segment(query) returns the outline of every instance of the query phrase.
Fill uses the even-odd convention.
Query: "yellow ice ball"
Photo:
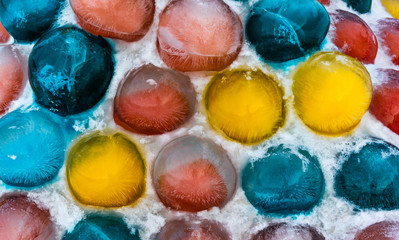
[[[143,159],[135,144],[122,134],[118,133],[111,135],[106,135],[99,132],[96,132],[82,138],[73,146],[68,155],[66,169],[67,180],[71,191],[76,200],[82,204],[107,208],[112,207],[120,207],[133,204],[144,193],[145,185],[146,167]]]
[[[205,106],[210,124],[215,128],[220,130],[228,137],[241,143],[249,144],[259,142],[274,134],[283,122],[283,91],[272,77],[265,74],[260,70],[237,70],[229,70],[215,75],[211,80],[207,88],[204,99]]]
[[[399,0],[381,0],[381,1],[383,5],[390,14],[395,18],[399,19]]]
[[[335,52],[321,52],[314,55],[297,69],[293,78],[293,84],[294,104],[299,116],[306,125],[313,130],[322,134],[333,135],[343,134],[348,132],[357,126],[366,112],[370,104],[372,96],[372,85],[369,73],[363,65],[357,60],[341,53]]]

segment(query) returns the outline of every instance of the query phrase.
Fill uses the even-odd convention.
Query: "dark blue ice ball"
[[[32,41],[40,37],[43,33],[49,29],[56,20],[58,14],[64,0],[0,0],[0,21],[8,32],[18,41]]]
[[[35,94],[37,103],[47,108],[51,111],[62,116],[80,113],[91,108],[99,102],[106,92],[114,72],[114,65],[112,49],[108,42],[101,37],[95,36],[75,27],[66,26],[52,30],[44,34],[34,46],[29,58],[29,65],[30,83]]]
[[[373,139],[360,149],[360,151],[351,153],[343,164],[341,169],[337,173],[335,179],[335,184],[336,194],[355,204],[361,209],[381,209],[390,210],[399,208],[399,149],[390,144],[378,139]]]
[[[53,179],[58,173],[63,164],[66,145],[63,133],[58,123],[52,120],[49,115],[38,111],[33,111],[25,113],[20,111],[14,111],[3,117],[0,121],[0,178],[5,184],[20,187],[33,187],[41,185]]]
[[[372,3],[372,0],[344,0],[347,4],[347,5],[355,10],[360,13],[366,13],[370,11]]]
[[[317,159],[304,150],[294,151],[287,147],[280,145],[281,146],[269,148],[266,154],[261,159],[251,159],[245,167],[242,173],[242,187],[249,202],[262,214],[291,215],[310,211],[321,199],[324,192],[325,184],[323,174]]]
[[[124,221],[120,218],[116,216],[88,215],[88,217],[82,220],[76,225],[72,231],[64,235],[63,240],[108,240],[112,239],[119,240],[139,240],[141,239],[136,229],[135,233],[133,233],[130,230]]]
[[[321,3],[316,0],[303,0],[299,1],[285,0],[261,0],[253,6],[246,24],[246,32],[248,40],[255,48],[257,52],[264,60],[274,62],[283,62],[301,57],[310,52],[319,48],[325,37],[329,29],[330,19],[328,13]]]

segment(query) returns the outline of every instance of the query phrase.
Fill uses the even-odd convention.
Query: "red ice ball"
[[[243,42],[243,26],[238,16],[221,0],[172,0],[160,15],[160,20],[157,35],[157,47],[160,56],[165,63],[172,68],[181,71],[193,71],[222,70],[232,63],[237,57],[241,49]]]
[[[95,35],[100,35],[104,37],[120,39],[127,41],[136,41],[142,38],[148,31],[153,21],[155,9],[155,0],[74,0],[70,0],[71,5],[73,10],[76,15],[78,23],[87,31]]]
[[[0,239],[21,240],[28,240],[32,239],[39,240],[51,240],[56,239],[55,225],[50,219],[49,211],[40,207],[35,203],[25,196],[21,195],[12,195],[10,196],[3,196],[0,200]]]
[[[373,96],[370,107],[370,112],[380,121],[386,126],[394,132],[399,134],[399,71],[391,69],[378,69],[378,76],[383,82],[382,84],[375,87],[374,89]]]
[[[366,64],[373,63],[377,54],[378,48],[378,44],[377,39],[370,27],[360,17],[355,14],[343,10],[339,10],[336,12],[330,14],[332,20],[331,22],[334,27],[335,31],[333,33],[332,42],[339,48],[341,52],[357,59]]]
[[[399,19],[389,18],[385,18],[387,19],[380,20],[378,23],[379,36],[381,40],[383,46],[387,49],[388,53],[391,57],[394,64],[399,65]]]
[[[176,129],[189,120],[195,111],[196,99],[196,94],[193,86],[188,76],[182,74],[173,70],[156,67],[150,64],[141,67],[127,74],[120,84],[115,98],[114,107],[114,119],[117,124],[130,131],[142,134],[161,134]]]
[[[354,240],[395,240],[399,239],[399,222],[383,221],[371,225],[364,229],[358,233],[356,235]]]
[[[277,224],[273,224],[262,230],[252,237],[252,240],[310,240],[325,240],[324,236],[320,233],[313,227],[305,225],[293,225],[286,223],[279,223]]]
[[[18,97],[22,91],[23,87],[25,83],[25,75],[23,66],[21,58],[18,51],[8,44],[7,46],[0,46],[0,115],[5,113],[8,109],[10,103]]]
[[[330,0],[318,0],[319,2],[326,6],[328,6],[330,4]]]
[[[8,41],[10,37],[9,33],[8,33],[0,21],[0,43],[4,43],[8,42]]]
[[[234,193],[236,185],[236,172],[225,150],[208,139],[204,139],[192,136],[185,136],[174,140],[165,146],[161,151],[155,161],[153,171],[153,178],[155,189],[160,199],[164,205],[173,209],[194,212],[205,210],[215,206],[221,207],[227,203]]]

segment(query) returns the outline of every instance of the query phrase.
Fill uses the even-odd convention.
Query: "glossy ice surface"
[[[156,235],[155,240],[231,240],[230,235],[224,227],[219,223],[214,221],[204,220],[201,221],[197,220],[186,221],[184,220],[173,220],[168,222],[167,222],[160,232]]]
[[[366,64],[374,63],[375,58],[377,54],[378,48],[378,44],[377,39],[370,27],[360,17],[355,14],[342,10],[338,10],[337,12],[330,14],[335,31],[331,34],[333,34],[332,40],[337,47],[345,54],[357,59],[362,62]]]
[[[360,13],[366,13],[370,11],[372,3],[372,0],[344,0],[347,4],[350,7],[356,11]]]
[[[92,107],[98,103],[104,95],[107,89],[114,72],[114,65],[111,46],[101,37],[95,36],[75,27],[65,26],[48,32],[42,36],[33,48],[29,58],[29,66],[30,82],[37,102],[51,111],[62,116],[80,113]]]
[[[50,214],[48,210],[38,206],[37,204],[27,197],[23,195],[3,195],[0,199],[0,239],[9,240],[29,240],[33,239],[38,240],[53,240],[57,238],[55,225],[51,220]]]
[[[284,0],[261,0],[253,6],[246,24],[246,32],[248,40],[255,48],[258,54],[266,61],[279,62],[283,62],[301,57],[311,51],[319,48],[328,31],[330,21],[328,13],[321,3],[315,0],[304,0],[300,1]]]
[[[0,178],[5,184],[20,187],[32,187],[39,186],[55,178],[63,164],[66,145],[61,127],[51,119],[51,116],[45,113],[35,111],[27,112],[15,111],[8,114],[0,120]]]
[[[124,221],[121,217],[114,216],[110,216],[95,214],[93,214],[88,216],[84,219],[77,223],[72,231],[67,233],[63,236],[62,240],[141,240],[138,231],[132,232]]]
[[[381,2],[386,9],[394,18],[398,19],[399,17],[399,1],[397,0],[381,0]]]
[[[0,43],[4,43],[8,42],[8,41],[10,37],[9,33],[7,31],[1,23],[0,21]]]
[[[243,43],[243,29],[242,24],[238,16],[221,0],[173,0],[167,6],[160,15],[160,20],[157,35],[157,42],[158,52],[163,61],[170,67],[177,70],[183,71],[222,70],[232,63],[236,58],[240,51]]]
[[[294,106],[298,115],[306,125],[314,131],[322,134],[337,135],[347,133],[357,126],[368,108],[372,97],[372,86],[370,76],[366,68],[357,60],[346,55],[336,52],[321,52],[314,55],[303,64],[298,67],[294,75],[292,89],[294,96]]]
[[[356,235],[354,240],[395,240],[399,239],[399,222],[387,221],[383,221],[371,225],[361,231],[359,231]]]
[[[189,120],[195,112],[196,100],[196,93],[189,77],[173,70],[162,68],[149,64],[141,67],[132,71],[126,75],[120,84],[114,102],[114,119],[117,124],[130,131],[142,134],[160,134],[174,130]]]
[[[99,132],[94,133],[83,137],[74,144],[68,155],[66,170],[66,174],[69,187],[76,200],[82,204],[101,207],[120,207],[133,204],[142,196],[145,190],[145,185],[146,167],[143,159],[135,144],[122,134],[118,133],[111,135],[106,135]]]
[[[260,70],[245,70],[235,69],[225,71],[217,74],[211,79],[204,96],[205,107],[207,111],[208,119],[211,125],[222,132],[228,137],[241,143],[257,143],[273,135],[284,122],[284,114],[283,91],[279,86],[273,76],[267,75]]]
[[[7,31],[18,41],[33,41],[38,38],[53,25],[56,20],[59,10],[63,4],[64,0],[0,0],[0,20]]]
[[[114,38],[129,41],[136,41],[142,38],[148,31],[152,23],[155,10],[155,0],[140,0],[136,1],[128,0],[70,0],[71,5],[73,10],[76,15],[79,25],[81,25],[83,29],[95,35],[100,35],[104,37]]]
[[[330,0],[317,0],[324,5],[328,6],[330,4]]]
[[[283,145],[276,147],[271,147],[263,157],[259,159],[252,159],[247,163],[242,172],[242,187],[249,202],[262,214],[269,214],[288,215],[308,212],[319,202],[323,195],[325,185],[322,171],[317,159],[309,154],[306,150],[301,150],[295,151]]]
[[[313,227],[305,225],[291,225],[287,223],[279,223],[277,224],[272,224],[260,231],[255,235],[253,236],[251,240],[325,240],[324,236],[320,233]]]
[[[208,139],[204,139],[193,136],[183,136],[172,141],[162,148],[155,161],[153,169],[153,183],[158,196],[164,205],[174,210],[178,210],[194,212],[205,210],[214,207],[223,207],[230,199],[235,191],[237,180],[237,176],[236,171],[226,151],[221,147]]]
[[[381,140],[373,139],[359,150],[359,152],[354,152],[349,155],[343,164],[341,169],[337,173],[335,179],[335,187],[337,196],[342,197],[351,202],[361,209],[381,209],[390,210],[399,208],[399,149]]]
[[[22,91],[26,83],[25,71],[23,62],[18,50],[17,50],[12,46],[9,45],[5,46],[0,46],[0,115],[4,114],[8,109],[12,101],[18,98]]]
[[[381,20],[378,22],[379,33],[379,37],[382,43],[382,46],[386,49],[387,53],[391,56],[392,62],[397,65],[399,65],[399,19],[390,18],[386,18]]]

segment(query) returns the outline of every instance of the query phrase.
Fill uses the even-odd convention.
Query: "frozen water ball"
[[[83,137],[74,144],[69,153],[66,165],[66,174],[69,187],[76,200],[82,204],[107,208],[114,207],[120,207],[133,204],[141,197],[145,190],[145,185],[146,167],[143,159],[135,144],[122,134],[118,133],[111,135],[106,135],[99,132],[94,133]]]
[[[286,223],[279,223],[277,224],[272,224],[260,231],[255,235],[253,236],[251,240],[325,240],[324,236],[320,233],[313,227],[306,225],[293,225]]]
[[[4,27],[0,21],[0,43],[7,43],[10,37],[9,33],[7,31]]]
[[[257,143],[273,135],[284,122],[284,114],[283,91],[279,86],[274,77],[267,75],[260,70],[243,70],[235,69],[216,74],[209,83],[204,97],[205,107],[207,111],[208,119],[211,125],[222,132],[228,137],[241,143]]]
[[[233,62],[237,57],[241,49],[243,42],[243,29],[242,24],[237,14],[232,11],[229,6],[221,0],[173,0],[167,6],[160,15],[160,20],[157,35],[157,44],[158,52],[163,61],[170,67],[176,70],[183,71],[198,71],[221,70],[225,68]]]
[[[64,0],[0,0],[0,20],[7,31],[18,41],[26,41],[28,42],[33,41],[41,36],[44,32],[48,30],[56,20],[58,14],[61,6],[63,5]]]
[[[24,240],[32,239],[39,240],[52,240],[57,238],[55,224],[51,221],[51,217],[48,210],[39,206],[30,199],[23,195],[5,195],[0,198],[0,239],[9,240],[15,240],[13,239]]]
[[[370,11],[372,3],[372,0],[344,0],[347,4],[348,6],[352,8],[356,11],[360,13],[366,13]]]
[[[215,221],[205,220],[192,220],[188,221],[182,220],[174,220],[167,222],[155,238],[155,240],[203,240],[231,240],[230,235],[224,227],[219,223]]]
[[[0,178],[5,184],[20,187],[33,187],[41,185],[55,178],[63,164],[64,160],[64,155],[66,146],[63,133],[59,124],[52,120],[49,115],[36,111],[27,112],[15,111],[8,114],[0,120]]]
[[[297,151],[281,145],[276,147],[271,147],[263,157],[258,159],[252,159],[247,163],[242,172],[242,187],[249,202],[262,214],[291,215],[310,211],[320,200],[323,196],[325,183],[322,171],[317,159],[309,154],[306,150],[298,149]]]
[[[0,115],[4,114],[8,109],[12,101],[18,98],[21,93],[26,82],[25,75],[24,65],[19,53],[16,49],[9,45],[5,46],[0,46]]]
[[[399,134],[399,75],[399,71],[391,69],[378,69],[378,78],[382,79],[383,83],[375,87],[369,111],[380,121],[386,126],[394,132]]]
[[[141,239],[137,230],[133,233],[132,232],[122,218],[117,216],[93,214],[88,216],[84,219],[77,223],[72,231],[66,233],[61,240],[112,240],[110,239],[119,240],[141,240]]]
[[[378,44],[377,39],[370,27],[360,17],[355,14],[342,10],[338,10],[337,12],[330,14],[334,28],[332,39],[335,45],[339,48],[341,52],[359,60],[360,61],[366,64],[373,63],[377,54],[378,48]]]
[[[365,145],[357,152],[352,152],[347,158],[342,167],[337,173],[335,177],[335,187],[337,196],[341,197],[351,202],[356,205],[361,209],[379,209],[390,210],[399,208],[399,149],[381,140],[373,139]]]
[[[155,0],[100,0],[69,0],[73,10],[76,15],[78,23],[87,31],[95,35],[100,35],[104,37],[120,39],[127,41],[136,41],[140,39],[148,32],[153,20],[155,9]]]
[[[117,124],[130,131],[142,134],[160,134],[171,131],[176,129],[189,120],[193,115],[195,111],[196,101],[196,93],[189,77],[176,71],[157,67],[153,65],[149,64],[134,70],[127,74],[121,82],[117,91],[114,103],[114,119]]]
[[[383,221],[371,225],[361,231],[357,233],[354,240],[395,240],[399,239],[399,222],[387,221]]]
[[[399,1],[397,0],[381,0],[381,2],[386,9],[394,18],[399,19]]]
[[[237,176],[236,171],[226,151],[221,147],[208,139],[204,139],[193,136],[183,136],[172,141],[162,148],[155,161],[153,169],[153,183],[158,196],[164,205],[174,210],[179,210],[192,212],[196,212],[208,209],[212,207],[222,207],[230,200],[236,189]]]
[[[378,28],[379,34],[378,34],[382,44],[391,58],[393,63],[397,65],[399,65],[399,19],[390,18],[386,18],[381,20],[378,22]]]
[[[62,116],[80,113],[92,107],[98,103],[104,95],[107,89],[114,72],[114,65],[111,46],[101,37],[95,36],[75,27],[64,26],[48,32],[42,36],[33,48],[29,58],[29,65],[30,83],[35,94],[36,102],[53,112]]]
[[[372,86],[370,76],[366,68],[357,60],[346,55],[336,52],[320,52],[311,57],[303,64],[298,67],[294,75],[292,89],[294,96],[294,105],[298,115],[305,124],[314,131],[322,134],[337,135],[347,133],[357,126],[368,109],[372,96]]]
[[[330,5],[330,0],[318,0],[319,2],[326,6]]]
[[[258,54],[265,60],[275,62],[283,62],[301,57],[311,51],[319,48],[328,31],[330,22],[329,16],[324,6],[315,0],[304,0],[300,1],[284,0],[261,0],[253,6],[246,25],[246,32],[248,40],[255,48]]]

